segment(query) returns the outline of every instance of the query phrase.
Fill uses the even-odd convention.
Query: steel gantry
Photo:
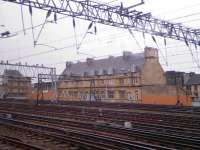
[[[189,27],[183,26],[185,25],[170,22],[152,17],[150,13],[144,13],[136,10],[131,7],[124,8],[123,5],[117,6],[113,6],[106,4],[101,3],[88,0],[2,0],[5,1],[15,3],[23,5],[29,6],[29,10],[32,11],[32,7],[48,11],[47,15],[49,15],[53,12],[55,16],[57,13],[73,17],[99,23],[116,27],[127,28],[141,32],[172,39],[183,41],[188,45],[190,42],[196,46],[200,46],[200,29],[194,29]]]
[[[48,74],[54,76],[56,73],[56,69],[54,68],[46,67],[42,65],[43,66],[35,65],[22,64],[20,63],[12,64],[8,62],[5,62],[1,61],[0,64],[0,76],[3,76],[4,75],[4,71],[7,70],[15,70],[20,72],[23,76],[33,78],[38,78],[38,74]]]
[[[54,98],[55,101],[57,98],[57,84],[56,68],[42,66],[36,65],[20,64],[22,63],[12,64],[7,61],[7,62],[0,61],[0,86],[4,83],[7,78],[9,78],[9,80],[19,80],[24,77],[28,77],[31,79],[37,79],[39,80],[35,82],[38,82],[37,91],[37,100],[36,104],[38,104],[38,100],[41,98],[43,98],[43,92],[42,79],[49,79],[47,80],[51,82],[55,95]],[[7,71],[11,72],[12,74],[7,75],[6,73]],[[14,71],[15,74],[12,73]],[[0,89],[0,93],[1,95],[1,91]],[[25,79],[21,79],[24,80],[25,82]]]

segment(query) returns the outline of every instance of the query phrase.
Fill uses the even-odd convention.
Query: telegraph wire
[[[38,28],[38,27],[43,26],[44,23],[43,23],[36,25],[32,27],[33,26],[25,28],[25,30],[31,30],[33,27],[33,29]],[[18,34],[24,31],[22,30],[24,29],[19,29],[21,30],[15,31],[14,30],[13,34]],[[61,20],[69,17],[70,16],[66,16],[62,17],[56,19],[58,20]],[[51,21],[47,21],[46,23],[53,23],[54,20],[49,20]],[[184,23],[188,23],[191,21],[184,21]],[[193,20],[192,19],[192,21],[193,21]]]
[[[32,26],[25,28],[25,30],[30,30],[35,29],[43,25],[43,23],[39,23],[41,24],[36,25],[32,27]],[[19,29],[21,30],[15,31],[14,30],[13,34],[18,34],[24,31],[22,30],[24,29]],[[61,17],[56,20],[61,20],[69,17],[67,16],[63,16],[65,17]],[[53,23],[53,20],[49,20],[51,21],[47,21],[46,23]]]
[[[154,15],[159,16],[165,14],[172,14],[173,13],[174,15],[174,12],[178,12],[182,10],[185,10],[190,8],[195,7],[200,5],[200,3],[196,3],[196,4],[188,6],[186,6],[179,8],[175,10],[171,10],[159,13],[160,14],[156,14]],[[148,1],[149,1],[150,0],[148,0]]]
[[[66,49],[67,48],[75,47],[77,45],[73,44],[71,45],[69,45],[64,47],[58,48],[55,50],[55,48],[53,48],[49,50],[37,53],[29,54],[31,55],[21,56],[20,58],[16,58],[8,60],[9,61],[15,61],[23,59],[28,58],[35,56],[37,56],[49,53],[55,52]],[[184,46],[180,46],[174,45],[176,46],[166,47],[169,48],[173,48],[182,47],[186,47],[183,45]],[[136,49],[139,50],[144,50],[142,49]]]
[[[194,13],[183,16],[178,17],[170,19],[168,20],[172,20],[172,21],[185,18],[193,16],[200,15],[200,12],[196,12],[198,13]]]
[[[187,16],[184,16],[181,18],[185,17]],[[192,15],[191,13],[190,15]]]

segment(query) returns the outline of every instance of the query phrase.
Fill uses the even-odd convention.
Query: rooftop
[[[103,59],[96,60],[92,58],[88,58],[85,62],[79,62],[74,64],[69,62],[66,63],[66,67],[62,74],[64,75],[68,75],[75,74],[83,76],[84,75],[94,75],[111,74],[115,73],[115,74],[131,72],[135,72],[140,71],[144,63],[144,53],[138,53],[134,54],[130,52],[126,51],[127,52],[123,52],[123,56],[116,56],[118,57],[111,56],[107,58]]]
[[[5,76],[10,76],[19,77],[23,77],[23,75],[17,70],[13,70],[8,69],[4,70],[3,76],[4,75]]]
[[[187,83],[187,85],[199,85],[200,83],[200,74],[195,74],[191,76]]]

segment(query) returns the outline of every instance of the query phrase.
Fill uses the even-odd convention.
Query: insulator
[[[46,17],[47,19],[51,14],[51,10],[52,9],[48,10]]]
[[[54,16],[54,21],[57,22],[57,13],[55,11]]]
[[[185,38],[185,43],[189,48],[189,45],[186,39]]]
[[[123,9],[123,3],[121,1],[120,11],[124,10]]]
[[[195,44],[195,48],[197,51],[197,44],[195,42],[194,46]]]
[[[143,39],[145,39],[145,34],[146,33],[142,32],[143,36]]]
[[[153,41],[156,43],[157,43],[156,40],[154,36],[152,36]]]
[[[97,28],[95,24],[94,29],[95,34],[97,34]]]
[[[167,42],[166,44],[166,39],[164,37],[164,43],[166,47]]]
[[[29,12],[31,16],[32,14],[32,7],[29,3]]]
[[[92,27],[93,23],[94,22],[91,22],[88,27],[88,30]]]
[[[73,17],[73,28],[75,28],[76,24],[75,23],[75,19]]]

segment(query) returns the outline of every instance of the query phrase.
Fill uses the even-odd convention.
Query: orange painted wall
[[[55,98],[55,94],[53,90],[51,90],[47,92],[43,92],[43,99],[46,100],[54,100]],[[31,95],[31,99],[36,100],[37,98],[37,91],[32,91]],[[39,99],[41,99],[41,94],[40,97]]]
[[[177,97],[175,96],[168,96],[162,95],[164,96],[158,96],[154,95],[153,97],[152,95],[146,96],[148,95],[144,96],[146,95],[142,96],[142,103],[145,104],[152,104],[167,105],[176,105],[177,101]],[[179,96],[180,104],[182,104],[184,106],[191,106],[191,101],[189,97],[185,96]]]

